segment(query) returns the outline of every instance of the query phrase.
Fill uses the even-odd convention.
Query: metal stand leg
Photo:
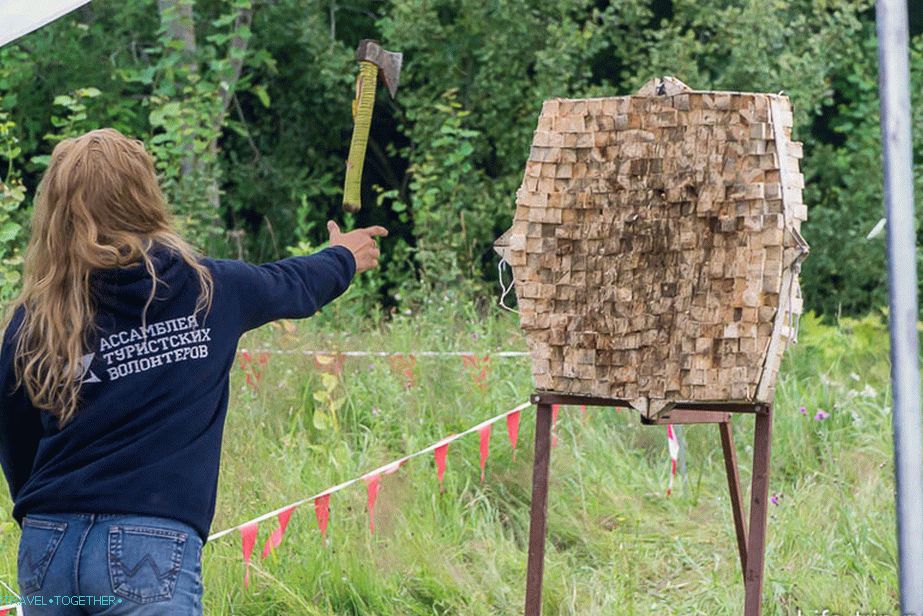
[[[729,493],[733,516],[742,574],[746,579],[747,565],[747,532],[744,520],[744,513],[735,448],[733,438],[733,431],[731,422],[718,423],[720,433],[728,484]]]
[[[745,581],[745,616],[761,616],[761,602],[769,493],[769,479],[771,444],[771,406],[767,406],[755,418],[755,425],[749,532]]]
[[[761,616],[761,602],[765,556],[765,545],[769,497],[769,478],[771,443],[771,404],[755,403],[696,403],[686,402],[675,406],[654,418],[640,417],[644,425],[718,423],[720,433],[739,553],[745,586],[744,616]],[[631,407],[630,401],[567,395],[536,391],[531,400],[537,405],[537,410],[525,610],[525,616],[541,616],[543,575],[552,419],[552,404]],[[755,413],[753,464],[749,525],[745,520],[744,509],[731,423],[731,413]]]
[[[546,527],[548,483],[551,442],[552,406],[546,403],[539,403],[537,409],[531,505],[530,527],[525,610],[525,616],[540,616],[542,608],[542,592]]]

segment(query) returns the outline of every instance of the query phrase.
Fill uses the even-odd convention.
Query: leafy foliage
[[[8,119],[8,114],[0,111],[0,162],[6,161],[6,169],[0,172],[0,301],[6,301],[12,298],[17,289],[20,278],[19,267],[21,263],[20,244],[22,225],[18,222],[19,206],[25,199],[25,189],[13,165],[20,152],[18,142],[14,135],[15,124]]]
[[[9,77],[11,68],[15,66],[15,62],[10,62],[10,67],[4,66],[0,55],[0,305],[13,298],[18,290],[21,277],[22,252],[24,237],[24,220],[28,212],[22,205],[26,198],[26,189],[22,182],[19,164],[22,158],[22,145],[18,136],[18,128],[8,109],[16,99],[7,94],[5,89],[10,83]]]
[[[862,313],[885,302],[884,243],[864,237],[882,215],[875,27],[872,0],[721,1],[601,2],[588,0],[481,2],[474,0],[408,0],[304,3],[298,0],[148,0],[136,3],[94,3],[0,50],[0,109],[17,148],[8,187],[21,180],[27,192],[3,201],[18,225],[27,221],[33,192],[54,141],[105,124],[144,139],[157,161],[165,191],[186,234],[211,254],[263,261],[310,250],[326,241],[325,220],[335,218],[347,225],[385,224],[392,232],[383,242],[383,269],[348,296],[358,313],[367,313],[382,301],[391,308],[464,297],[493,298],[496,264],[490,243],[508,226],[540,102],[555,96],[628,95],[653,76],[671,73],[695,88],[787,92],[796,110],[795,138],[805,142],[804,170],[809,217],[803,232],[813,248],[803,270],[807,306],[823,313]],[[386,48],[403,51],[405,62],[396,101],[380,90],[364,173],[364,209],[353,219],[344,219],[340,205],[344,165],[352,123],[350,108],[356,68],[353,49],[360,38],[378,38]],[[923,22],[912,21],[911,71],[914,102],[923,100]],[[923,158],[923,111],[918,103],[913,110],[916,160]],[[911,16],[922,13],[919,0],[911,1]],[[919,194],[923,194],[923,173],[917,173]],[[25,240],[20,229],[11,246]]]

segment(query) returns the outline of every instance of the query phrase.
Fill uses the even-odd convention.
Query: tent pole
[[[923,439],[921,435],[921,420],[917,292],[916,251],[913,194],[913,170],[910,122],[908,19],[906,0],[877,0],[877,28],[879,52],[879,77],[884,174],[885,204],[887,220],[887,255],[888,259],[892,390],[899,576],[902,614],[923,614],[923,473]]]

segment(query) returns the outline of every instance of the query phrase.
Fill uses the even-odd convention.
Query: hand
[[[378,266],[380,253],[375,238],[377,236],[388,236],[388,231],[384,227],[378,226],[357,229],[347,233],[342,233],[338,225],[333,221],[328,221],[327,226],[330,236],[329,246],[344,246],[350,250],[355,258],[357,274],[367,271]]]

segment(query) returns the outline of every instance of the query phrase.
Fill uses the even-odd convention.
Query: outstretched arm
[[[383,227],[371,227],[342,233],[337,225],[331,221],[328,225],[331,246],[312,255],[291,257],[260,265],[231,260],[214,260],[222,277],[239,308],[241,334],[271,321],[286,318],[304,318],[312,315],[323,306],[345,292],[355,275],[377,266],[380,253],[374,238],[388,234]]]

